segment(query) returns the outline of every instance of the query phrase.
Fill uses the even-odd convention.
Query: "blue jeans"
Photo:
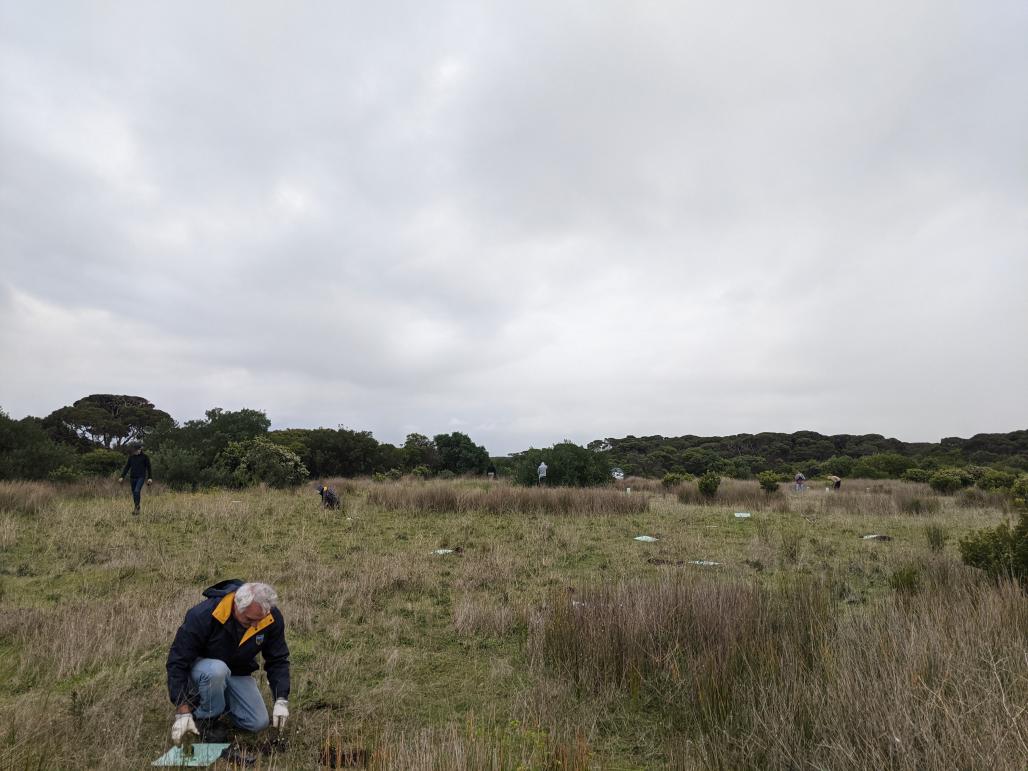
[[[232,676],[227,664],[221,660],[202,658],[196,661],[191,670],[191,681],[199,695],[200,703],[193,713],[194,717],[202,719],[215,718],[227,711],[236,727],[246,731],[259,732],[269,725],[268,711],[253,676]]]
[[[140,505],[141,497],[141,492],[145,484],[146,480],[145,478],[132,478],[130,481],[134,504],[137,509]]]

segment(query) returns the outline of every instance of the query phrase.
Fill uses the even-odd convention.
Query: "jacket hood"
[[[238,579],[228,579],[215,584],[209,587],[202,592],[203,596],[207,598],[216,598],[223,597],[239,588],[245,582]]]

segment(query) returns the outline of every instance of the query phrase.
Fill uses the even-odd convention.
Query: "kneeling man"
[[[176,706],[176,716],[172,730],[172,739],[177,745],[187,732],[198,733],[209,740],[218,738],[213,725],[221,715],[226,714],[236,728],[253,732],[261,731],[269,725],[268,712],[252,673],[259,668],[255,657],[260,651],[274,701],[272,717],[275,727],[283,728],[289,714],[287,701],[290,688],[289,653],[285,638],[283,616],[276,606],[277,594],[270,585],[259,583],[247,583],[233,579],[215,584],[202,593],[207,599],[189,610],[176,634],[167,659],[168,692],[171,700]]]

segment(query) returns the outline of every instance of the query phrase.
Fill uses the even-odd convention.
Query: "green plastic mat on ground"
[[[192,747],[193,752],[191,757],[184,756],[181,747],[177,746],[173,747],[152,763],[153,766],[174,767],[206,767],[215,762],[221,755],[224,750],[230,746],[228,743],[194,743]]]

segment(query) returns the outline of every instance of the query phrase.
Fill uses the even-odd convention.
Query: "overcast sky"
[[[466,432],[494,453],[611,436],[813,430],[829,433],[880,433],[910,441],[1028,428],[1028,8],[1024,0],[659,2],[34,2],[0,1],[0,407],[12,416],[42,415],[92,392],[144,395],[182,421],[215,407],[264,409],[276,427],[348,426],[399,444],[407,433]]]

